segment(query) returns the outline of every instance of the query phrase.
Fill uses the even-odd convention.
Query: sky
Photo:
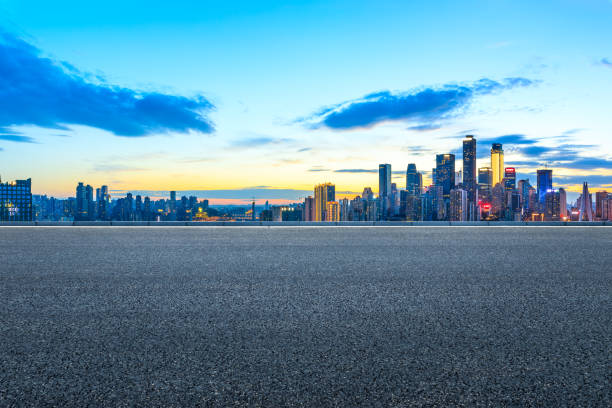
[[[503,142],[507,166],[516,167],[519,178],[529,178],[534,185],[536,168],[552,167],[554,186],[567,188],[574,199],[583,181],[588,181],[592,190],[612,189],[612,0],[606,0],[366,1],[115,1],[96,2],[0,0],[0,176],[5,180],[32,178],[33,192],[60,197],[74,196],[75,184],[108,185],[114,198],[129,191],[164,197],[170,189],[189,193],[221,203],[261,200],[284,202],[310,195],[315,184],[333,182],[339,195],[359,194],[366,185],[378,190],[378,163],[391,163],[397,188],[404,188],[407,163],[415,163],[428,181],[437,153],[455,153],[461,169],[461,140],[470,133],[478,139],[478,167],[489,166],[490,144]]]

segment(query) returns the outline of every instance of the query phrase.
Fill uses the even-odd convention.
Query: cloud
[[[566,176],[556,175],[558,176],[553,176],[553,180],[557,183],[565,185],[580,184],[586,181],[593,185],[608,185],[612,184],[612,175],[584,175],[570,176]]]
[[[138,171],[144,171],[147,169],[137,167],[119,164],[98,164],[93,166],[93,171],[98,172],[117,172]]]
[[[406,129],[409,130],[421,132],[431,131],[440,129],[442,127],[440,124],[432,123],[425,123],[427,124],[423,124],[411,126]]]
[[[492,138],[483,138],[477,139],[478,143],[497,143],[517,145],[530,145],[534,144],[539,140],[531,138],[527,138],[527,136],[523,134],[506,134],[508,135],[503,135]]]
[[[17,134],[0,134],[0,140],[2,140],[20,143],[37,143],[34,139],[28,136],[21,135]]]
[[[611,61],[607,58],[603,58],[600,60],[600,64],[604,66],[612,69],[612,61]]]
[[[310,151],[313,149],[309,147],[305,147],[307,148],[302,148],[297,151],[299,153]]]
[[[277,144],[286,143],[293,141],[292,139],[286,138],[257,137],[248,138],[234,141],[232,144],[233,147],[247,148],[251,148]]]
[[[332,170],[325,168],[324,168],[311,168],[307,170],[310,172],[327,172]]]
[[[334,170],[335,173],[378,173],[378,170],[374,169],[337,169],[339,170]]]
[[[213,124],[205,115],[215,107],[203,95],[191,98],[154,92],[142,92],[105,83],[97,78],[79,71],[68,63],[55,61],[42,56],[40,50],[20,39],[0,30],[0,126],[31,125],[65,130],[70,125],[83,125],[105,130],[119,136],[136,137],[159,133],[176,132],[184,133],[192,131],[204,133],[214,132]]]
[[[382,91],[370,94],[360,98],[343,102],[323,109],[306,118],[298,119],[297,123],[303,123],[312,128],[319,128],[324,127],[336,130],[342,130],[371,127],[386,121],[405,121],[414,122],[418,125],[425,125],[457,115],[462,109],[467,107],[474,98],[478,96],[492,94],[518,87],[525,87],[535,85],[535,81],[529,79],[517,77],[496,81],[485,78],[472,83],[454,84],[447,84],[439,87],[419,88],[407,92],[395,93],[388,91]]]

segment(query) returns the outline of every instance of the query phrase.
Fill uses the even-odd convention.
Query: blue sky
[[[503,139],[508,164],[516,166],[520,176],[533,178],[535,169],[548,163],[554,170],[556,185],[572,189],[583,179],[598,187],[612,189],[612,2],[607,0],[415,2],[325,1],[246,2],[206,1],[109,1],[96,5],[83,1],[29,2],[0,0],[0,73],[0,173],[4,179],[32,177],[34,190],[60,196],[71,195],[78,180],[120,191],[203,190],[219,199],[254,196],[282,200],[301,196],[319,182],[334,181],[339,191],[361,191],[365,185],[377,188],[377,163],[392,163],[398,186],[403,187],[402,173],[411,161],[421,170],[431,171],[436,153],[456,152],[465,133],[475,134],[480,143],[479,167],[488,165],[487,144]]]

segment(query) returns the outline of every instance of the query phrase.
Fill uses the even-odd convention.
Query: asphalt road
[[[21,406],[403,406],[612,406],[612,227],[533,227],[275,228],[69,227],[65,228],[0,228],[0,407]]]

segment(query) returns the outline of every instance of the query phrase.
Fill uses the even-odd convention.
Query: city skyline
[[[141,191],[158,198],[170,190],[196,192],[220,203],[246,203],[254,197],[276,203],[300,200],[318,183],[334,182],[338,196],[360,194],[365,185],[377,189],[378,164],[391,164],[391,181],[402,187],[407,164],[414,163],[423,173],[427,185],[436,154],[455,154],[458,168],[462,168],[461,139],[471,133],[478,139],[477,168],[488,166],[491,143],[503,144],[505,167],[517,168],[516,179],[537,179],[537,170],[548,166],[555,173],[555,184],[575,200],[586,180],[594,190],[612,189],[612,127],[607,106],[612,87],[612,29],[606,23],[612,15],[612,3],[606,0],[566,1],[498,2],[471,1],[460,6],[444,0],[421,5],[356,2],[297,2],[288,6],[280,2],[218,4],[178,2],[170,8],[154,2],[132,2],[118,13],[118,2],[111,1],[96,14],[72,1],[58,5],[37,2],[38,14],[29,12],[33,5],[0,0],[0,69],[7,74],[0,78],[0,175],[7,180],[33,178],[33,193],[64,197],[72,196],[79,180],[95,186],[108,185],[114,195]]]

